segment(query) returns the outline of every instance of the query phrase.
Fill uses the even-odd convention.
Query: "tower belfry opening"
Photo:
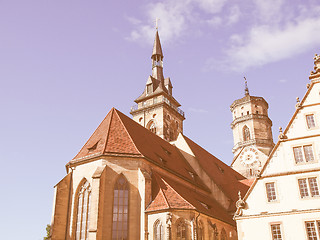
[[[164,57],[160,40],[159,34],[157,29],[156,33],[151,57],[152,67],[152,73],[148,78],[143,93],[135,101],[137,105],[133,106],[130,112],[134,120],[154,133],[168,141],[172,141],[177,139],[179,133],[183,133],[183,121],[185,118],[184,112],[179,108],[181,105],[173,96],[172,90],[173,88],[170,78],[164,78],[163,69],[163,61]]]

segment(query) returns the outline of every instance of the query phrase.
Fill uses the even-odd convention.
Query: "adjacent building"
[[[245,240],[268,239],[277,240],[302,239],[315,240],[320,239],[320,197],[319,188],[320,166],[320,58],[317,54],[314,59],[314,68],[309,77],[310,81],[307,85],[307,91],[301,101],[297,97],[296,110],[287,126],[284,130],[280,129],[279,140],[271,152],[261,172],[254,181],[246,195],[243,191],[243,199],[240,197],[237,203],[237,211],[235,216],[238,232],[238,240]]]

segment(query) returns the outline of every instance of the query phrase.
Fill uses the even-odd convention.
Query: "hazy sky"
[[[185,112],[184,134],[230,165],[232,159],[233,140],[230,125],[232,118],[229,107],[234,100],[244,96],[243,76],[247,78],[251,95],[264,97],[269,102],[269,115],[273,122],[274,139],[277,140],[279,126],[285,127],[295,109],[295,98],[304,96],[309,74],[313,67],[313,55],[320,52],[320,5],[318,0],[167,0],[163,1],[135,0],[127,1],[89,0],[0,0],[0,96],[1,116],[0,121],[1,183],[0,213],[1,239],[41,240],[45,233],[46,224],[50,223],[53,200],[53,186],[65,176],[65,164],[73,158],[113,106],[128,115],[134,99],[140,95],[151,72],[151,51],[155,32],[154,21],[159,18],[159,32],[164,54],[164,77],[170,77],[174,88],[173,93]]]

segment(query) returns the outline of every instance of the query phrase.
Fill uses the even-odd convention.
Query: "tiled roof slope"
[[[234,225],[234,222],[229,214],[221,208],[221,206],[213,199],[209,196],[206,196],[202,194],[195,189],[191,189],[185,186],[170,178],[164,176],[157,172],[153,172],[155,180],[159,187],[159,191],[157,195],[147,208],[146,211],[150,212],[171,209],[192,209],[207,215],[228,223]]]
[[[108,113],[108,114],[73,160],[76,161],[80,159],[93,157],[98,155],[115,154],[124,154],[144,157],[163,168],[168,170],[185,178],[195,185],[205,190],[209,191],[203,182],[199,179],[194,180],[190,174],[190,172],[195,172],[192,168],[180,153],[177,148],[137,123],[133,120],[114,108]]]
[[[92,156],[101,155],[108,153],[126,154],[141,155],[135,146],[133,142],[121,121],[115,108],[112,108],[111,110],[104,119],[92,135],[73,160],[79,159]]]
[[[238,200],[238,191],[241,191],[242,195],[246,193],[249,188],[248,183],[244,181],[246,178],[221,161],[201,147],[185,136],[184,137],[191,150],[194,154],[202,168],[210,177],[220,188],[225,194],[235,202]],[[233,208],[235,208],[235,204],[229,205]]]

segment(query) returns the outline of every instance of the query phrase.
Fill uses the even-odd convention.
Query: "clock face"
[[[249,147],[251,148],[246,148],[241,152],[240,157],[240,162],[244,165],[253,165],[256,161],[257,163],[259,158],[258,156],[258,152],[255,148]]]

